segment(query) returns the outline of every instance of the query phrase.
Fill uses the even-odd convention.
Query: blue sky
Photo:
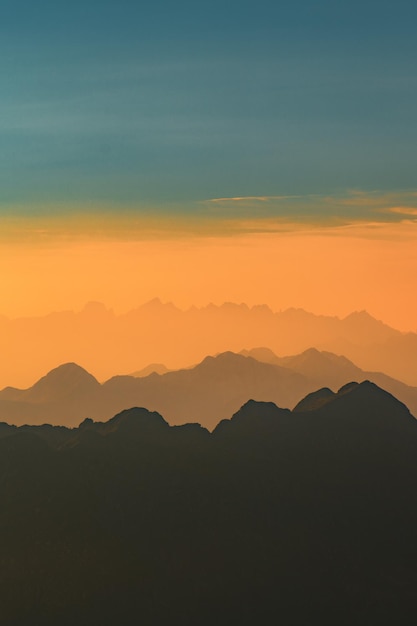
[[[417,144],[416,3],[411,1],[313,2],[226,1],[196,2],[81,1],[61,2],[5,0],[0,11],[0,212],[34,214],[44,211],[111,211],[124,209],[140,213],[196,213],[208,210],[210,198],[305,196],[306,202],[263,202],[264,214],[290,214],[294,219],[312,211],[318,215],[349,213],[352,203],[311,203],[311,197],[348,197],[352,190],[407,198],[407,207],[415,207]],[[225,214],[258,211],[259,201],[220,205]],[[370,212],[362,202],[362,214]],[[383,200],[381,216],[387,210]]]

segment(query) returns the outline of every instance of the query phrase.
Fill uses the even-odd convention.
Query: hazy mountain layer
[[[98,419],[108,419],[117,412],[133,406],[141,406],[162,413],[171,425],[197,421],[211,430],[220,419],[228,417],[250,398],[260,401],[272,401],[282,406],[291,408],[307,394],[321,387],[329,387],[334,390],[351,380],[360,381],[369,379],[395,395],[406,404],[413,414],[417,416],[417,388],[413,388],[379,373],[364,372],[345,358],[312,349],[292,357],[278,358],[268,349],[257,349],[249,352],[257,358],[226,352],[215,357],[207,357],[195,367],[159,375],[155,373],[139,378],[132,376],[117,376],[100,385],[95,378],[75,364],[65,364],[53,370],[30,388],[26,390],[7,388],[0,392],[0,420],[15,424],[35,424],[46,423],[76,426],[87,417]]]
[[[84,422],[78,429],[0,426],[0,543],[2,566],[0,570],[0,624],[45,625],[184,625],[276,624],[406,626],[413,622],[417,606],[415,591],[417,580],[417,424],[403,404],[370,382],[345,386],[339,393],[317,393],[324,401],[319,408],[307,398],[304,408],[292,413],[271,403],[248,402],[229,420],[221,421],[212,434],[196,424],[171,428],[159,414],[140,409],[127,410],[105,423]]]
[[[3,357],[0,366],[0,385],[28,386],[34,380],[61,363],[76,361],[102,381],[117,373],[129,373],[139,371],[151,363],[164,363],[168,369],[177,369],[200,361],[208,354],[227,351],[239,352],[244,347],[267,346],[281,356],[298,353],[312,347],[344,355],[366,370],[382,371],[409,384],[417,386],[417,333],[403,334],[374,319],[364,312],[350,315],[344,319],[314,315],[297,308],[275,313],[265,305],[250,308],[245,305],[226,304],[182,311],[173,305],[154,300],[124,315],[116,315],[99,303],[90,303],[81,313],[67,312],[55,313],[44,317],[9,320],[0,317],[0,342]]]

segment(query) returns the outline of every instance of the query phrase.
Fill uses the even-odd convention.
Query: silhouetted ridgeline
[[[162,414],[171,425],[197,421],[212,431],[220,419],[227,418],[250,398],[263,401],[272,401],[280,406],[292,408],[306,395],[322,387],[336,389],[352,380],[361,381],[368,379],[390,392],[407,405],[413,414],[417,416],[417,388],[408,386],[381,373],[363,371],[344,357],[312,348],[298,355],[283,358],[264,348],[260,348],[241,355],[229,352],[207,357],[200,363],[191,368],[159,374],[155,373],[138,378],[134,376],[115,376],[101,384],[88,372],[74,363],[68,363],[55,368],[29,388],[24,390],[8,387],[0,391],[0,420],[17,425],[50,423],[56,425],[75,426],[87,417],[104,421],[129,406],[145,406]]]
[[[78,428],[0,425],[0,623],[7,625],[201,625],[223,624],[348,625],[412,624],[416,615],[417,557],[417,423],[402,403],[370,382],[345,386],[336,394],[328,390],[311,394],[292,412],[270,403],[249,401],[229,420],[222,420],[211,434],[199,425],[171,426],[158,414],[139,408],[127,409],[107,422],[84,421]]]
[[[90,303],[80,312],[63,311],[40,317],[9,320],[0,316],[0,342],[3,357],[0,361],[0,387],[7,385],[26,386],[57,364],[72,361],[82,364],[97,375],[100,380],[105,380],[116,373],[138,371],[154,362],[176,369],[201,361],[208,354],[229,351],[238,352],[244,347],[267,346],[281,356],[304,351],[312,346],[344,355],[366,370],[381,371],[410,385],[417,385],[417,373],[415,367],[417,356],[417,333],[402,333],[373,318],[364,311],[352,313],[343,319],[309,313],[301,309],[291,309],[274,313],[267,305],[250,307],[243,304],[224,303],[220,306],[210,305],[199,309],[194,306],[184,312],[171,304],[153,300],[124,315],[116,315],[100,303]]]

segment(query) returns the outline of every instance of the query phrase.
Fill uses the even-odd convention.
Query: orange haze
[[[67,240],[58,245],[2,244],[0,252],[1,301],[0,313],[13,317],[41,314],[64,309],[81,309],[88,300],[102,301],[121,313],[156,296],[183,308],[227,301],[244,302],[250,305],[265,303],[275,310],[291,307],[301,307],[316,313],[344,316],[352,311],[365,309],[375,317],[401,330],[417,330],[417,266],[416,223],[362,227],[361,226],[281,233],[266,233],[217,237],[187,237],[172,239],[136,241],[88,240]]]

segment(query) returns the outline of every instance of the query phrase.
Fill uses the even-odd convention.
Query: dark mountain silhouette
[[[417,416],[417,388],[406,385],[380,372],[363,371],[345,357],[325,351],[319,351],[315,348],[311,348],[298,355],[283,357],[276,356],[269,348],[257,348],[252,350],[245,350],[241,353],[253,358],[293,370],[307,378],[311,383],[313,388],[324,385],[336,390],[350,380],[363,381],[368,379],[393,394],[406,404],[413,414]],[[304,394],[300,393],[300,397]]]
[[[298,403],[294,408],[294,412],[305,411],[310,411],[314,410],[319,409],[332,400],[335,395],[333,391],[326,387],[325,387],[309,394]]]
[[[150,626],[183,625],[277,624],[403,626],[413,623],[416,610],[417,558],[417,423],[403,404],[369,381],[344,385],[337,393],[322,390],[305,399],[293,413],[270,402],[247,401],[230,419],[220,421],[211,434],[196,423],[171,427],[160,414],[141,408],[126,409],[105,423],[86,419],[78,428],[35,426],[19,428],[0,423],[0,546],[1,552],[0,623],[43,626],[83,624],[94,626],[146,624]]]
[[[315,315],[297,308],[275,313],[268,306],[249,306],[226,303],[220,306],[210,305],[199,309],[195,307],[182,311],[170,303],[164,304],[155,300],[120,316],[98,303],[91,303],[78,313],[66,311],[35,318],[8,319],[0,317],[0,339],[3,357],[0,367],[0,385],[27,386],[44,372],[50,370],[58,363],[74,362],[81,363],[102,382],[116,373],[137,372],[153,363],[164,363],[170,369],[178,369],[201,361],[206,355],[228,351],[239,352],[243,346],[266,346],[279,355],[300,353],[311,347],[344,355],[366,371],[381,371],[411,385],[417,385],[417,333],[400,333],[363,312],[354,313],[343,319],[335,317]]]
[[[76,426],[87,417],[98,419],[106,419],[128,407],[140,405],[163,414],[171,425],[199,420],[206,428],[212,429],[220,419],[226,418],[233,413],[250,398],[260,401],[272,401],[282,406],[292,408],[307,394],[323,386],[336,390],[348,381],[354,380],[358,382],[369,379],[393,394],[406,404],[413,414],[417,415],[417,390],[380,373],[365,372],[343,357],[313,349],[292,357],[277,357],[269,350],[261,349],[248,352],[270,362],[266,363],[251,357],[229,352],[206,358],[195,367],[161,374],[153,373],[145,377],[123,376],[113,377],[101,385],[87,372],[74,364],[63,365],[55,369],[27,390],[7,388],[0,392],[0,420],[15,424],[39,424],[46,423]]]

